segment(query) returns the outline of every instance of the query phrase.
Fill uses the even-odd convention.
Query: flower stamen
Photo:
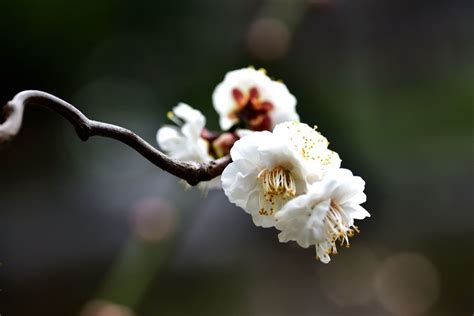
[[[324,255],[337,254],[336,242],[340,242],[341,247],[345,245],[348,249],[350,246],[349,238],[360,232],[357,226],[353,225],[349,225],[349,220],[350,220],[343,210],[336,201],[332,200],[327,214],[323,221],[325,224],[325,232],[328,237],[327,242],[318,244],[316,246],[317,253]]]
[[[168,111],[167,114],[167,118],[175,124],[176,126],[181,127],[184,123],[184,121],[177,116],[171,111]]]
[[[291,172],[281,166],[277,166],[271,170],[264,169],[257,175],[257,179],[261,182],[262,188],[259,201],[260,203],[260,207],[259,214],[267,216],[274,214],[277,202],[279,204],[295,196],[296,194],[296,184]]]

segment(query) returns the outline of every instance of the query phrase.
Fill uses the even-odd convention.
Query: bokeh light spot
[[[356,247],[353,251],[341,254],[341,258],[336,257],[330,263],[322,268],[320,278],[321,289],[324,295],[331,301],[340,306],[361,305],[369,303],[373,297],[373,287],[372,287],[374,275],[379,261],[372,251],[368,248]]]
[[[149,197],[138,200],[133,206],[132,209],[131,225],[134,233],[140,238],[145,241],[156,242],[166,239],[174,232],[176,226],[177,214],[176,208],[169,202],[161,198],[155,197]]]
[[[425,257],[416,253],[400,253],[387,258],[377,271],[374,284],[377,297],[382,306],[388,311],[396,315],[401,315],[406,316],[423,314],[434,304],[438,297],[440,289],[438,273],[433,264]]]
[[[265,61],[273,61],[282,58],[288,51],[290,40],[290,33],[287,26],[282,22],[276,19],[270,18],[262,18],[257,20],[250,26],[247,37],[247,44],[249,52],[255,57]]]
[[[125,306],[117,304],[102,300],[97,300],[89,302],[85,306],[79,316],[135,316],[131,309]]]

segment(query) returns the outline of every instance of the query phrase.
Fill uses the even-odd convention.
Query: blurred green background
[[[358,224],[362,232],[353,238],[351,249],[344,249],[326,266],[314,260],[314,250],[278,243],[276,230],[256,228],[247,214],[229,203],[222,192],[216,190],[203,199],[196,190],[184,192],[177,179],[163,172],[124,145],[107,139],[93,138],[83,144],[65,120],[40,108],[28,107],[22,131],[15,141],[0,149],[0,314],[5,315],[70,315],[93,316],[168,315],[471,315],[473,311],[473,203],[474,3],[470,1],[430,0],[399,1],[360,0],[156,1],[2,0],[0,26],[0,101],[2,105],[23,89],[41,89],[71,102],[91,118],[128,127],[155,145],[155,131],[166,122],[164,114],[181,100],[205,112],[210,128],[218,128],[211,102],[212,91],[228,71],[250,65],[267,68],[269,76],[283,80],[298,100],[298,110],[304,122],[317,125],[343,159],[343,165],[366,180],[367,208],[373,216]]]

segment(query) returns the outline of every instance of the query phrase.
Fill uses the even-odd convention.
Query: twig
[[[206,163],[188,162],[179,161],[171,158],[166,155],[152,146],[140,137],[131,131],[122,127],[111,124],[90,120],[74,106],[54,96],[44,92],[38,91],[31,90],[18,93],[15,97],[4,106],[3,110],[4,122],[0,126],[0,143],[8,142],[16,136],[21,127],[23,119],[23,114],[25,106],[32,104],[40,105],[60,114],[70,122],[74,127],[78,136],[81,140],[85,141],[92,136],[100,136],[114,139],[124,143],[134,149],[144,157],[157,166],[166,171],[186,181],[191,185],[195,185],[202,181],[208,181],[220,175],[225,167],[230,163],[231,158],[228,156]]]

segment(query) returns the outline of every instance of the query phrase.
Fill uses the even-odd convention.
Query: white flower
[[[287,203],[275,216],[276,228],[280,230],[279,238],[280,242],[296,241],[301,246],[305,248],[315,244],[317,258],[327,264],[330,260],[329,254],[337,254],[336,243],[338,240],[341,246],[345,244],[349,247],[349,238],[356,232],[360,232],[354,224],[354,219],[363,219],[371,215],[360,205],[366,201],[366,196],[363,192],[365,183],[360,177],[353,176],[351,171],[343,168],[329,172],[321,181],[316,182],[310,186],[307,193],[296,197]]]
[[[266,131],[251,134],[237,141],[231,150],[232,163],[228,165],[221,176],[223,189],[231,202],[242,208],[252,216],[256,226],[270,227],[274,225],[274,219],[273,215],[282,205],[288,199],[306,190],[306,182],[304,178],[304,168],[294,152],[287,146],[279,142],[273,134]]]
[[[299,120],[299,117],[295,110],[296,104],[296,98],[291,94],[283,83],[271,80],[263,70],[256,70],[250,67],[232,71],[227,73],[223,81],[216,87],[212,96],[214,107],[220,116],[220,125],[223,130],[228,130],[234,125],[240,122],[245,123],[246,127],[255,131],[272,130],[275,125],[282,122]]]
[[[201,136],[206,123],[206,119],[200,111],[196,110],[184,103],[179,103],[172,111],[168,113],[168,118],[180,127],[172,126],[165,126],[159,129],[157,133],[157,141],[160,147],[171,157],[179,160],[188,161],[193,161],[201,163],[209,162],[214,159],[209,153],[210,143]],[[199,183],[198,187],[203,190],[220,187],[220,179],[216,178],[208,182]]]
[[[160,147],[172,157],[181,160],[203,162],[213,160],[208,151],[209,146],[208,142],[201,138],[201,133],[207,121],[200,111],[196,110],[183,102],[173,108],[173,112],[168,112],[168,118],[181,128],[173,126],[165,126],[159,129],[157,133],[157,141]]]
[[[340,161],[337,154],[333,155],[327,148],[327,142],[314,141],[323,137],[304,123],[284,123],[277,126],[273,133],[266,131],[249,134],[236,142],[230,151],[233,162],[227,166],[222,175],[222,185],[225,192],[231,202],[244,209],[247,213],[251,214],[255,225],[265,227],[275,226],[274,216],[286,202],[298,195],[305,193],[309,184],[319,175],[326,173],[322,169],[339,167]],[[333,158],[324,158],[331,162],[326,165],[315,163],[311,154],[313,152],[323,152],[327,156]],[[317,148],[323,146],[324,150]],[[318,170],[310,170],[314,167]]]

